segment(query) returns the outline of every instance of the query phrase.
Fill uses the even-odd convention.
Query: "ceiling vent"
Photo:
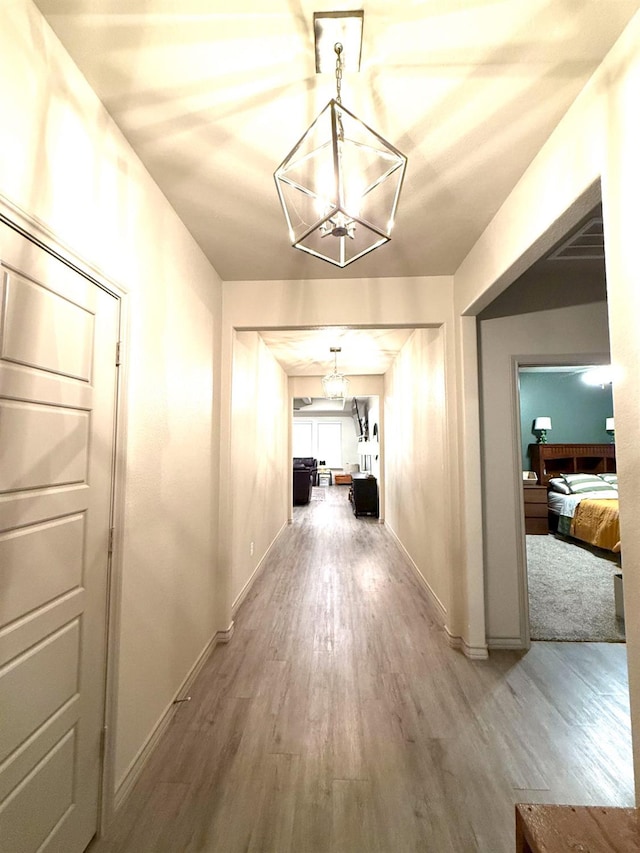
[[[605,258],[603,221],[601,217],[591,219],[552,252],[549,256],[549,260],[601,260]]]

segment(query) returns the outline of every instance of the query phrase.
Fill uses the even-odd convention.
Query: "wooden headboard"
[[[539,484],[546,485],[552,476],[564,473],[595,473],[616,472],[615,444],[610,444],[529,444],[529,450],[532,468],[537,473]]]

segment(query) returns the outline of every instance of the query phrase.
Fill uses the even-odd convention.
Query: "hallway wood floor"
[[[91,853],[238,853],[242,851],[294,853],[511,853],[514,848],[514,802],[552,802],[633,806],[633,789],[625,648],[623,644],[536,643],[528,653],[492,652],[489,661],[471,662],[450,647],[426,595],[383,524],[351,515],[346,487],[327,487],[327,498],[296,509],[294,522],[280,538],[236,618],[235,633],[229,645],[216,648],[191,689],[192,702],[179,705],[170,726],[106,838],[90,847]]]

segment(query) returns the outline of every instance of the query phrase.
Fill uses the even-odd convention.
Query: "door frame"
[[[519,546],[517,550],[517,562],[520,634],[523,649],[527,650],[531,647],[529,604],[528,569],[524,515],[524,499],[521,475],[522,461],[521,405],[519,379],[520,368],[533,367],[601,366],[610,363],[610,353],[573,354],[537,355],[512,355],[512,370],[511,374],[514,427],[514,468],[516,476],[514,485],[517,493],[517,499],[515,503],[517,510],[516,528],[519,532]]]
[[[115,812],[115,738],[119,657],[119,638],[123,543],[126,458],[128,364],[127,358],[130,326],[129,289],[115,281],[61,240],[43,223],[27,214],[0,193],[0,222],[12,229],[51,256],[117,300],[119,317],[119,355],[117,366],[111,487],[110,526],[113,532],[108,565],[106,613],[106,654],[104,668],[103,703],[103,726],[101,768],[101,784],[99,797],[96,836],[103,834]]]

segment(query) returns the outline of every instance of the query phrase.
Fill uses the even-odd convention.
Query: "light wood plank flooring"
[[[238,614],[232,643],[216,648],[191,691],[192,702],[177,706],[176,716],[108,836],[91,847],[91,853],[235,853],[243,850],[287,853],[393,853],[507,853],[514,849],[514,802],[634,805],[625,648],[623,644],[536,643],[527,654],[494,651],[486,662],[472,662],[450,648],[426,595],[383,525],[351,514],[345,486],[327,487],[327,498],[296,509],[294,523],[284,532]]]

